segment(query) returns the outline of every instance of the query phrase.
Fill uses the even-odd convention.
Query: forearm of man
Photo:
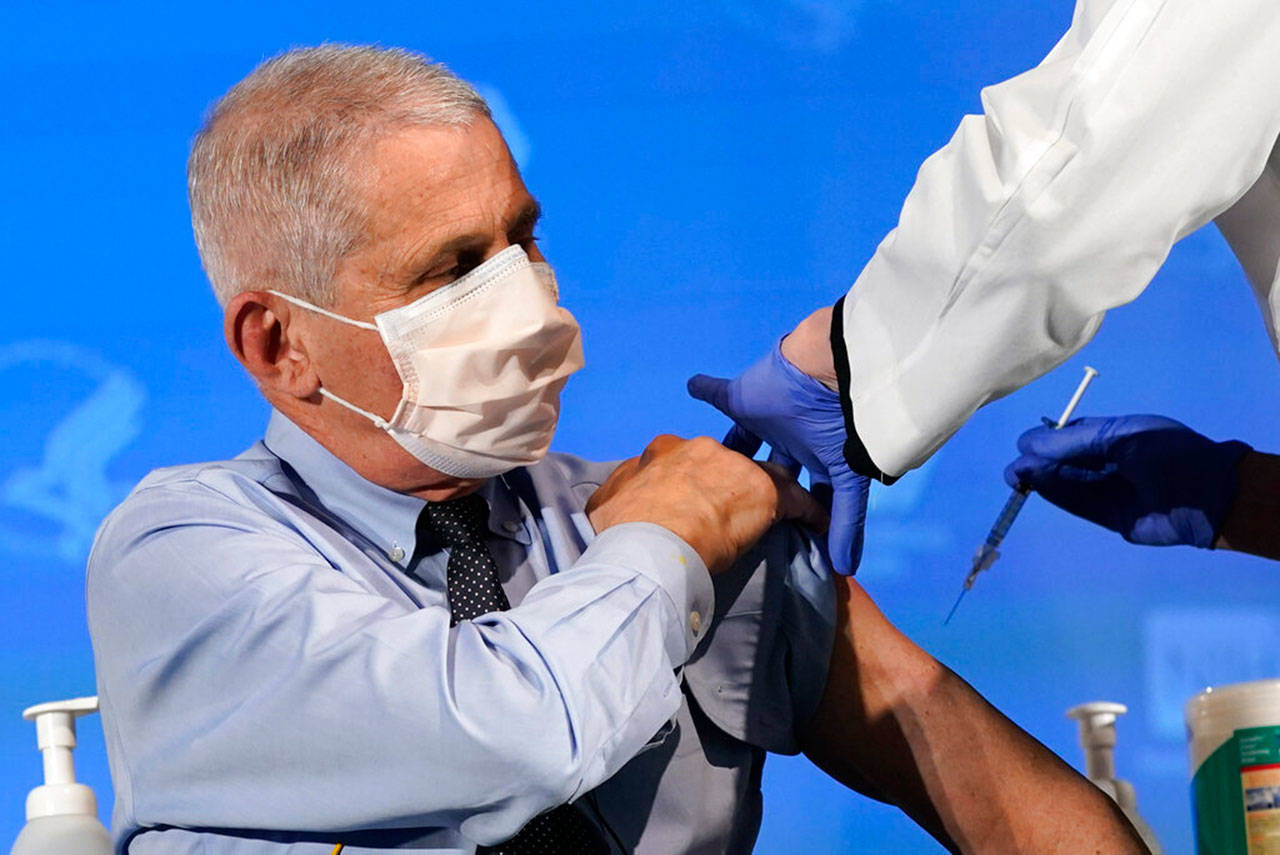
[[[1252,451],[1243,456],[1237,465],[1239,488],[1214,544],[1216,548],[1248,553],[1280,561],[1280,456]]]
[[[536,815],[599,785],[639,753],[682,703],[677,670],[706,634],[715,607],[711,582],[696,552],[668,531],[644,524],[620,525],[596,538],[572,566],[542,579],[510,610],[493,612],[451,627],[448,609],[438,600],[419,608],[407,598],[389,596],[354,573],[348,576],[293,533],[281,533],[257,508],[232,504],[200,483],[139,491],[106,522],[88,565],[87,608],[106,720],[117,739],[127,777],[119,785],[137,794],[134,817],[139,825],[302,830],[318,834],[357,828],[450,827],[475,842],[492,845],[508,839]]]
[[[817,713],[801,738],[806,755],[840,782],[898,806],[952,851],[967,853],[1022,853],[1076,855],[1091,853],[1145,853],[1142,843],[1110,799],[986,701],[975,690],[892,626],[856,582],[840,577],[838,584],[839,615],[828,683]]]

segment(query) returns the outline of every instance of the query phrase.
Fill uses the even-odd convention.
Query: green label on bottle
[[[1280,727],[1261,727],[1237,730],[1234,737],[1239,751],[1239,759],[1241,767],[1275,764],[1280,764]]]
[[[1192,778],[1192,796],[1197,855],[1280,855],[1280,727],[1261,727],[1238,730],[1203,762]]]

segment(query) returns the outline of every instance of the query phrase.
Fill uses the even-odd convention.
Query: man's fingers
[[[762,440],[752,432],[735,423],[726,434],[721,444],[730,450],[734,451],[747,457],[753,457],[762,445]]]
[[[672,451],[683,445],[686,441],[675,435],[664,434],[655,437],[648,445],[638,459],[638,465],[642,467],[650,464],[655,458]]]
[[[758,463],[773,479],[778,495],[778,502],[776,518],[782,520],[792,520],[817,533],[825,533],[831,520],[825,508],[796,481],[785,468],[769,462]]]

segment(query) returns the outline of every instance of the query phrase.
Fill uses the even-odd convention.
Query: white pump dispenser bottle
[[[1136,802],[1136,791],[1131,783],[1116,777],[1114,750],[1116,743],[1115,723],[1118,717],[1128,712],[1126,705],[1112,702],[1098,701],[1079,705],[1068,710],[1065,715],[1078,721],[1080,738],[1085,755],[1085,772],[1090,781],[1109,796],[1121,808],[1153,855],[1161,855],[1162,850],[1152,830],[1138,812]]]
[[[37,705],[23,711],[24,718],[36,724],[38,747],[42,751],[45,783],[31,790],[26,801],[26,823],[11,851],[11,855],[112,855],[110,834],[98,819],[96,797],[88,786],[76,782],[72,754],[76,743],[75,718],[98,710],[97,697],[86,697]]]

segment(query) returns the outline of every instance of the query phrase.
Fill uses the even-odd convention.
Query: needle
[[[970,571],[954,604],[944,621],[944,625],[948,624],[968,590],[972,588],[978,575],[992,566],[1000,554],[998,549],[1029,495],[1029,489],[1019,486],[1013,490],[984,541],[975,552]],[[1083,378],[1054,427],[1059,430],[1069,421],[1088,386],[1099,373],[1093,368],[1085,367]]]

